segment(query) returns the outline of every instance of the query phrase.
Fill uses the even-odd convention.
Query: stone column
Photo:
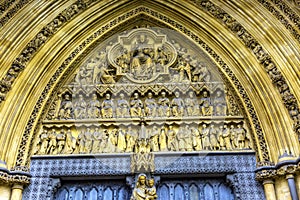
[[[298,196],[295,182],[294,177],[294,175],[292,174],[288,174],[286,175],[286,179],[287,179],[290,192],[292,199],[293,200],[299,200]]]
[[[292,200],[290,193],[288,184],[287,180],[283,177],[278,177],[275,181],[276,197],[277,195],[278,200]]]
[[[11,199],[9,200],[22,200],[23,185],[19,184],[14,184],[12,188],[12,192]]]
[[[300,174],[296,174],[295,177],[296,187],[298,195],[299,198],[300,196]]]
[[[11,191],[11,187],[7,184],[0,184],[0,200],[10,200]]]
[[[10,187],[8,179],[9,175],[9,170],[8,170],[5,162],[1,160],[0,161],[0,200],[10,200],[11,191],[11,187]]]
[[[263,181],[264,190],[266,198],[266,200],[277,200],[274,186],[274,181],[270,179],[266,180]]]

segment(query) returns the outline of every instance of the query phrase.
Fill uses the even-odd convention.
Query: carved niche
[[[46,155],[65,154],[124,153],[134,153],[151,156],[152,152],[178,151],[182,152],[203,151],[220,151],[245,150],[253,148],[247,122],[243,116],[234,92],[226,85],[218,71],[217,67],[201,49],[172,31],[163,29],[137,28],[130,31],[126,31],[105,41],[95,49],[70,77],[68,82],[60,88],[48,109],[48,114],[40,125],[40,133],[35,140],[32,154]]]

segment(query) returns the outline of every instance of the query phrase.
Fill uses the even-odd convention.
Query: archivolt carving
[[[31,138],[30,134],[32,127],[32,125],[36,118],[39,110],[40,109],[46,95],[57,78],[61,73],[69,64],[78,53],[82,51],[82,49],[102,34],[105,30],[109,29],[112,24],[120,23],[126,20],[126,18],[143,13],[148,13],[149,15],[159,19],[163,21],[167,24],[183,33],[191,38],[196,42],[202,46],[216,61],[224,70],[224,71],[228,73],[230,77],[234,82],[242,96],[248,108],[249,113],[252,115],[253,122],[255,126],[258,137],[261,143],[260,147],[263,153],[263,160],[268,161],[269,159],[268,150],[266,146],[265,140],[258,121],[254,110],[247,95],[239,82],[231,71],[221,58],[196,35],[189,30],[184,27],[176,22],[158,13],[147,8],[140,7],[123,15],[114,20],[110,23],[108,25],[104,26],[95,33],[89,39],[85,41],[68,57],[64,63],[55,74],[51,79],[44,91],[37,104],[31,116],[31,120],[29,122],[25,132],[22,139],[20,150],[18,157],[17,164],[20,165],[24,164],[24,161],[28,163],[28,160],[24,160],[27,156],[26,148],[27,141]],[[81,61],[77,60],[72,63],[73,68]],[[53,94],[48,100],[50,104],[53,98]],[[37,126],[34,132],[35,133],[39,132]],[[65,80],[66,75],[63,76],[61,80]],[[67,68],[72,72],[72,67]],[[85,53],[81,55],[84,57],[87,54]],[[45,111],[41,114],[44,115]]]
[[[207,0],[194,0],[195,4],[201,8],[207,11],[214,16],[227,27],[236,34],[241,40],[253,53],[256,57],[259,63],[263,65],[266,71],[271,79],[273,83],[278,89],[282,97],[283,102],[290,114],[290,115],[294,122],[294,126],[295,132],[299,134],[300,130],[300,119],[299,108],[295,96],[292,94],[290,89],[287,84],[285,79],[272,60],[271,57],[247,30],[237,21],[231,16],[223,10],[215,5],[211,2]]]
[[[271,0],[275,5],[280,10],[295,24],[298,29],[298,32],[294,27],[294,25],[290,24],[288,19],[285,18],[268,0],[257,0],[266,8],[283,24],[287,30],[289,30],[294,37],[300,42],[300,34],[298,33],[300,26],[299,20],[300,20],[299,16],[294,12],[293,12],[291,8],[290,8],[282,1],[275,1]]]
[[[16,2],[18,0],[9,0],[7,1],[3,1],[3,2],[0,6],[0,13],[1,17],[0,22],[0,28],[2,28],[8,21],[10,19],[20,10],[27,4],[32,1],[30,0],[19,0],[20,1]],[[7,13],[2,18],[2,14],[7,11]],[[14,5],[10,10],[9,8],[14,4]]]
[[[14,61],[12,65],[8,71],[6,75],[0,82],[0,104],[4,100],[6,95],[11,88],[12,85],[17,77],[24,69],[28,63],[33,57],[38,50],[38,49],[42,47],[48,39],[62,27],[65,23],[73,18],[82,11],[86,8],[86,4],[81,2],[83,1],[79,0],[68,8],[63,11],[51,22],[38,33],[33,40],[31,40],[27,46],[22,52]],[[25,0],[25,2],[21,1],[22,5],[27,3]]]

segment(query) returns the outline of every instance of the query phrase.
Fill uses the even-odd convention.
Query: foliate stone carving
[[[5,184],[13,185],[14,184],[19,184],[27,186],[30,182],[30,180],[31,176],[27,167],[21,166],[23,167],[19,166],[21,167],[17,167],[10,170],[4,169],[0,169],[0,183]]]

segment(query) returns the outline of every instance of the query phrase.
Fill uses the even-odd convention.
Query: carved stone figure
[[[222,137],[223,136],[224,141],[226,149],[227,150],[232,150],[231,140],[230,131],[227,127],[227,125],[224,125],[223,133]]]
[[[64,145],[65,147],[65,142],[66,138],[65,131],[64,132],[63,128],[59,134],[58,133],[56,137],[57,139],[57,154],[59,154],[63,153]]]
[[[85,143],[86,141],[85,137],[85,133],[83,129],[78,136],[77,138],[78,148],[78,153],[82,154],[85,153],[86,153],[86,148],[84,147],[86,147]]]
[[[203,123],[202,128],[201,134],[203,139],[202,138],[203,144],[203,149],[205,150],[209,150],[211,146],[210,143],[210,137],[209,132],[210,134],[210,130],[205,123],[204,125]]]
[[[242,128],[241,124],[238,124],[236,129],[237,139],[237,146],[240,150],[241,149],[245,148],[245,140],[246,132],[244,128]]]
[[[143,139],[139,139],[137,142],[136,153],[146,154],[150,152],[150,145],[148,139],[142,138]]]
[[[124,132],[120,129],[117,131],[117,152],[120,153],[125,152],[126,148],[126,141]]]
[[[179,77],[178,82],[182,83],[183,82],[187,80],[186,77],[188,77],[188,80],[191,80],[191,72],[190,65],[183,59],[182,58],[179,62],[179,64],[177,68],[175,68],[178,72],[179,73]]]
[[[177,138],[175,130],[174,131],[172,124],[171,126],[170,124],[169,129],[167,133],[167,146],[169,151],[178,151],[178,145]]]
[[[138,39],[137,37],[137,43],[134,44],[132,52],[133,52],[130,68],[131,68],[131,71],[134,77],[139,79],[140,76],[149,75],[153,73],[153,68],[152,70],[153,64],[153,56],[154,54],[151,48],[148,47],[148,40],[147,36],[143,35],[140,35]]]
[[[132,135],[130,134],[132,134],[131,127],[129,127],[125,135],[126,141],[126,152],[133,152],[134,150],[135,141],[136,141],[135,137]]]
[[[108,69],[107,71],[103,70],[106,69],[107,63],[107,55],[104,51],[100,51],[99,53],[98,51],[98,57],[97,55],[96,60],[93,67],[93,83],[104,83],[102,82],[101,81],[101,76],[102,76],[104,72],[108,72],[108,75],[110,75]],[[102,69],[103,68],[105,69]]]
[[[217,137],[219,144],[219,149],[221,150],[225,150],[226,148],[225,142],[223,136],[223,126],[220,126],[217,130],[217,135],[218,133]]]
[[[216,96],[213,101],[214,111],[214,115],[219,116],[225,116],[226,114],[226,101],[224,95],[222,95],[222,92],[218,90],[216,93]]]
[[[66,133],[66,139],[64,149],[64,153],[69,154],[73,153],[74,149],[75,151],[76,145],[76,140],[72,135],[72,133],[70,129],[68,129]]]
[[[178,117],[182,117],[184,112],[184,102],[182,98],[180,98],[180,96],[179,92],[175,92],[175,97],[172,101],[171,104],[172,112],[173,116]]]
[[[101,150],[100,146],[102,139],[102,134],[99,130],[98,128],[95,128],[94,132],[92,136],[93,143],[92,148],[92,153],[95,153],[102,152],[102,148]]]
[[[142,117],[143,115],[142,116],[143,103],[139,98],[139,97],[138,93],[134,93],[134,97],[131,101],[130,104],[130,111],[131,117]]]
[[[97,95],[95,94],[92,95],[92,100],[89,102],[88,107],[88,118],[99,118],[100,114],[100,110],[101,106],[100,102],[97,98]]]
[[[106,65],[103,65],[99,70],[99,76],[101,83],[106,84],[111,84],[115,83],[114,76],[110,74],[112,70],[108,69]]]
[[[46,130],[47,129],[43,130],[40,136],[40,138],[38,144],[40,144],[38,152],[38,154],[45,154],[47,153],[48,141],[49,143],[48,139],[49,139],[48,135],[48,131]]]
[[[190,91],[189,94],[189,95],[185,100],[186,111],[188,116],[195,116],[199,114],[199,105],[197,99],[194,95],[194,92]]]
[[[120,99],[118,99],[117,104],[117,110],[116,108],[117,117],[121,118],[126,117],[129,115],[129,105],[128,101],[123,98],[125,97],[123,93],[120,94]]]
[[[121,53],[121,55],[117,58],[116,62],[121,68],[123,73],[125,73],[129,72],[130,58],[130,56],[127,49],[124,48]]]
[[[153,126],[152,133],[150,137],[150,147],[153,152],[155,152],[159,151],[159,132],[157,127],[155,126]]]
[[[76,102],[75,100],[74,107],[75,107],[74,112],[74,118],[77,119],[82,119],[86,117],[86,112],[87,104],[84,99],[82,95],[80,93],[79,98]]]
[[[144,175],[140,175],[138,178],[136,185],[134,189],[131,197],[130,200],[145,200],[147,196],[146,193],[147,193],[146,180],[146,176]]]
[[[178,147],[179,151],[185,151],[186,149],[186,138],[187,134],[185,132],[183,128],[181,128],[178,130],[177,137],[178,143]]]
[[[184,129],[184,131],[186,135],[184,139],[185,141],[185,145],[187,146],[185,146],[187,151],[193,151],[193,138],[192,133],[188,125],[186,125]]]
[[[210,127],[210,139],[211,149],[214,150],[218,150],[219,148],[219,144],[217,138],[217,131],[214,126],[213,123]]]
[[[162,91],[164,92],[161,92],[161,96],[158,101],[158,113],[159,117],[169,117],[170,115],[170,101],[166,96],[166,92]]]
[[[198,78],[199,80],[197,81],[202,82],[209,82],[211,80],[211,76],[210,72],[207,67],[206,65],[202,65],[200,69],[200,73]]]
[[[147,198],[145,198],[149,200],[153,200],[157,199],[158,196],[157,195],[155,184],[154,178],[153,180],[152,178],[148,180],[147,183],[148,188],[147,191]]]
[[[60,106],[59,114],[58,115],[59,119],[71,119],[72,117],[73,104],[71,100],[69,95],[67,94],[66,94],[63,101],[62,102]]]
[[[112,118],[113,116],[113,110],[114,104],[109,93],[108,92],[105,96],[105,100],[103,101],[101,106],[102,110],[101,109],[102,115],[102,117],[105,118]]]
[[[203,92],[203,96],[200,100],[200,105],[201,111],[203,116],[207,116],[212,115],[213,108],[211,104],[211,97],[210,99],[209,95],[207,91],[205,91]]]
[[[236,127],[235,129],[234,125],[231,125],[229,131],[230,131],[231,145],[233,149],[236,149],[238,147],[237,138]]]
[[[152,117],[156,116],[157,105],[156,101],[153,97],[152,93],[150,92],[149,92],[147,97],[145,101],[145,115],[148,117]]]
[[[92,82],[92,77],[93,75],[91,70],[87,69],[86,65],[85,67],[84,65],[83,68],[82,66],[76,76],[75,81],[80,84],[83,85],[84,85],[88,84]]]
[[[158,47],[157,50],[156,62],[157,64],[158,65],[156,70],[159,71],[163,70],[162,69],[162,65],[163,67],[168,61],[168,56],[166,52],[165,52],[163,47]]]
[[[55,129],[52,129],[51,133],[48,135],[49,141],[48,147],[47,150],[47,154],[57,154],[57,140],[56,136],[57,136]]]
[[[160,132],[159,139],[160,151],[168,151],[167,144],[167,139],[165,127],[162,127]]]
[[[112,153],[116,151],[116,147],[117,141],[115,135],[116,131],[112,131],[111,133],[108,133],[106,129],[105,131],[106,139],[106,145],[103,151],[105,153]]]
[[[194,127],[192,127],[190,131],[191,131],[192,137],[192,141],[193,147],[195,151],[199,151],[202,150],[202,142],[199,130]]]

